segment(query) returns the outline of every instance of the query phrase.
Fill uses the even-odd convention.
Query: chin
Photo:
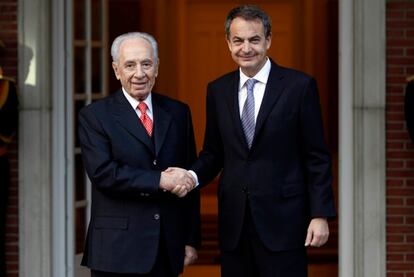
[[[257,63],[256,61],[252,60],[239,60],[239,64],[245,67],[254,67]]]
[[[150,93],[146,92],[133,92],[132,95],[134,98],[145,99],[148,95]]]
[[[240,67],[250,70],[256,68],[257,66],[257,64],[249,62],[242,62],[238,64],[241,66]]]

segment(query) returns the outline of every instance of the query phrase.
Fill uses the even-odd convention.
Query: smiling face
[[[233,60],[239,65],[244,74],[252,78],[262,67],[266,63],[267,51],[270,47],[271,43],[271,35],[265,38],[264,26],[260,20],[246,20],[240,17],[237,17],[232,20],[230,27],[230,34],[227,41]]]
[[[158,60],[155,60],[154,51],[150,43],[146,40],[142,38],[130,38],[123,41],[119,48],[119,56],[118,61],[114,61],[112,64],[116,78],[120,81],[123,87],[127,92],[131,96],[139,101],[145,100],[153,88],[158,72]]]

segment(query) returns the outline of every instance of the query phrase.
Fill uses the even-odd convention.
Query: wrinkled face
[[[260,20],[251,20],[247,21],[239,17],[237,17],[232,20],[230,27],[230,35],[227,39],[228,46],[230,50],[233,59],[240,67],[244,74],[252,78],[262,67],[266,63],[267,51],[270,47],[271,43],[271,36],[265,37],[264,26]]]
[[[117,62],[113,62],[112,65],[115,75],[129,95],[138,100],[141,101],[147,98],[153,87],[158,73],[158,62],[155,58],[153,49],[151,45],[147,40],[140,38],[126,39],[120,46],[119,51],[119,57]]]

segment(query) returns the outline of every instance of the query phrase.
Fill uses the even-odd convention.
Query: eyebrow
[[[154,63],[152,59],[147,58],[139,61],[133,60],[126,60],[125,59],[124,64],[127,64],[134,63],[134,64],[138,62],[139,63],[147,62]]]
[[[142,59],[144,60],[140,61],[140,63],[147,62],[153,63],[153,60],[151,59]]]
[[[260,38],[259,39],[261,38],[260,35],[255,35],[246,39],[249,40]],[[235,36],[231,39],[234,40],[244,40],[243,38],[236,36]]]

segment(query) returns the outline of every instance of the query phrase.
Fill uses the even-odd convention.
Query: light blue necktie
[[[242,125],[246,139],[249,149],[251,148],[255,130],[255,103],[253,91],[254,86],[257,81],[258,80],[252,79],[248,79],[245,84],[246,84],[247,90],[247,96],[243,109],[241,119]]]

